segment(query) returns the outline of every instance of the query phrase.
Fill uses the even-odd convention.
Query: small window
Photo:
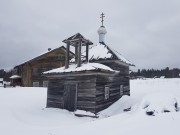
[[[43,87],[48,87],[48,81],[43,81]]]
[[[105,87],[105,98],[106,100],[109,99],[109,87]]]
[[[61,54],[59,55],[54,59],[59,60],[65,60],[65,56]]]
[[[33,82],[33,87],[39,87],[39,82]]]
[[[33,74],[39,73],[38,72],[38,68],[33,68]]]
[[[124,89],[123,85],[120,85],[120,96],[124,95],[123,94],[123,89]]]

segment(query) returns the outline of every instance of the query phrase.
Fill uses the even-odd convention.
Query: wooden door
[[[70,111],[75,111],[76,109],[76,104],[77,98],[76,100],[77,95],[76,97],[77,93],[76,95],[77,89],[77,85],[75,84],[68,84],[64,85],[64,96],[63,94],[64,102],[64,109],[66,109]]]

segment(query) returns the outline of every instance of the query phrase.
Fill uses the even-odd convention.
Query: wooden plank
[[[96,104],[96,102],[94,101],[77,101],[77,105],[80,106],[95,106]]]
[[[81,98],[84,97],[96,97],[96,95],[94,94],[83,93],[79,93],[77,94],[78,98],[81,97]]]
[[[89,82],[91,83],[79,83],[78,86],[79,89],[84,88],[84,89],[87,88],[95,88],[96,84],[97,83],[91,82],[93,83]]]
[[[80,40],[78,47],[78,60],[77,67],[80,67],[81,65],[81,52],[82,40]]]
[[[75,63],[77,63],[78,59],[78,46],[76,44],[75,49]]]
[[[66,45],[66,53],[67,51],[66,55],[65,59],[66,57],[65,64],[65,69],[69,68],[69,57],[70,45],[68,42]]]
[[[88,62],[89,49],[89,45],[87,43],[86,45],[86,62]]]

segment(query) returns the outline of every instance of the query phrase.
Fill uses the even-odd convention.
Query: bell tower
[[[82,58],[81,54],[81,50],[82,46],[86,46],[86,54],[85,59],[86,57],[86,62],[88,62],[89,44],[90,45],[94,44],[89,40],[85,38],[79,33],[78,33],[74,35],[62,41],[62,42],[66,43],[66,53],[67,51],[66,55],[65,64],[65,69],[69,68],[69,58],[70,46],[74,46],[75,48],[75,62],[77,65],[77,67],[80,67],[82,63],[81,57]]]

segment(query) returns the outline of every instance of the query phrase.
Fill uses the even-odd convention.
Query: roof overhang
[[[56,73],[46,74],[42,75],[45,76],[50,79],[53,78],[60,78],[67,77],[84,76],[99,75],[110,76],[114,76],[120,73],[120,72],[105,71],[80,71],[82,72],[77,72],[63,73]]]
[[[23,78],[21,76],[17,75],[13,75],[9,78],[12,79],[16,79]]]

